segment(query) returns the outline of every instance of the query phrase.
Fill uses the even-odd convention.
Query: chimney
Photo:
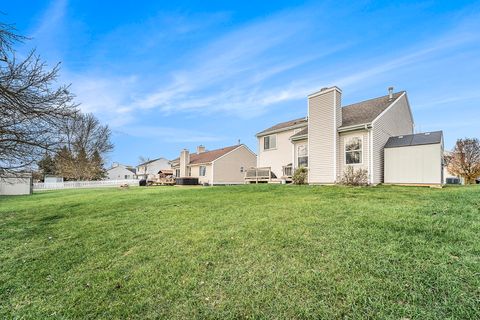
[[[197,147],[197,154],[199,154],[205,152],[205,146],[201,145],[200,145],[198,146]]]
[[[388,88],[389,96],[389,100],[392,100],[393,98],[393,93],[394,87],[392,86]]]
[[[183,149],[180,154],[180,177],[186,177],[187,175],[187,169],[190,162],[190,155],[188,150],[187,149]]]
[[[319,91],[308,96],[308,140],[309,162],[308,179],[309,183],[329,184],[335,182],[337,178],[337,157],[339,142],[338,129],[342,124],[341,90],[335,86],[328,88],[323,88]]]

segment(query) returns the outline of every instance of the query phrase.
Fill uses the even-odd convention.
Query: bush
[[[306,168],[302,167],[296,169],[292,178],[294,184],[301,185],[306,184],[307,182],[308,172]]]
[[[368,171],[365,169],[359,169],[355,170],[352,166],[347,166],[343,173],[340,183],[344,185],[353,186],[364,186],[368,185]]]

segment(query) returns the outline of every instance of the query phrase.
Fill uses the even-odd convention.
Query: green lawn
[[[32,196],[0,198],[0,318],[140,318],[192,319],[197,318],[237,319],[242,318],[301,318],[460,319],[480,319],[480,190],[478,186],[437,189],[406,187],[381,187],[359,188],[266,185],[233,187],[191,188],[159,187],[116,189],[68,190],[37,193]]]

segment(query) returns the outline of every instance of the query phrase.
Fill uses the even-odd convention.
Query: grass
[[[480,190],[479,186],[438,189],[407,187],[382,187],[359,188],[264,185],[232,187],[194,188],[156,187],[147,188],[71,190],[37,193],[32,196],[0,198],[0,318],[140,318],[192,319],[284,318],[475,319],[480,318]]]

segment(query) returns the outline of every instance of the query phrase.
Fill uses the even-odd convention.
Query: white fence
[[[65,182],[45,183],[33,183],[33,191],[46,190],[64,189],[81,188],[86,188],[109,187],[117,187],[122,185],[127,184],[131,186],[139,186],[139,180],[133,179],[128,179],[124,180],[112,180],[90,181],[69,181]]]

